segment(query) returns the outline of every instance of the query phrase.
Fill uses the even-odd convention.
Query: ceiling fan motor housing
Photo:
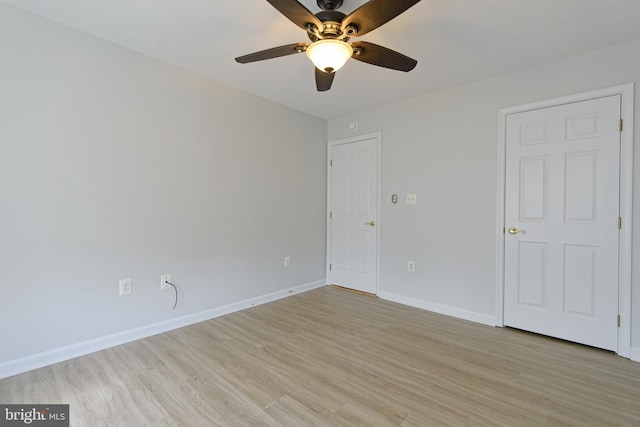
[[[346,16],[346,15],[338,11],[321,11],[315,15],[323,24],[323,28],[318,29],[311,31],[310,38],[314,41],[318,39],[331,38],[337,38],[342,36],[341,23]]]

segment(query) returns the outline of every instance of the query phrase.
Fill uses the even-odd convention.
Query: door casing
[[[332,141],[328,141],[327,154],[327,209],[326,216],[327,224],[326,228],[327,232],[326,255],[326,277],[330,278],[331,242],[331,221],[330,217],[331,207],[331,154],[333,146],[358,142],[372,139],[376,140],[378,162],[377,163],[378,174],[377,175],[377,197],[376,216],[375,220],[377,229],[376,238],[376,296],[380,291],[380,243],[381,227],[380,222],[381,200],[381,132],[371,133],[372,134],[361,135],[350,138]]]
[[[505,207],[506,197],[505,193],[506,181],[506,121],[507,115],[614,95],[622,95],[621,114],[624,126],[621,134],[620,167],[620,214],[622,221],[619,243],[619,303],[620,326],[618,330],[618,347],[616,353],[624,357],[630,357],[631,345],[631,274],[632,260],[631,255],[632,231],[633,137],[634,97],[634,83],[621,85],[507,108],[499,109],[498,172],[497,222],[496,269],[496,326],[504,327],[504,301],[505,279],[504,269],[505,251]]]

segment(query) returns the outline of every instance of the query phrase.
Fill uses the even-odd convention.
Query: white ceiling
[[[308,41],[305,33],[263,0],[0,0],[9,4],[230,85],[321,118],[329,118],[414,97],[431,92],[627,42],[640,39],[640,0],[423,0],[400,16],[365,36],[352,39],[369,41],[398,51],[418,60],[418,66],[408,74],[351,60],[337,74],[331,90],[323,93],[316,92],[313,66],[303,53],[251,64],[237,64],[234,58],[251,52],[292,43]],[[345,0],[339,11],[348,14],[366,0]],[[320,11],[315,0],[300,0],[313,13]]]

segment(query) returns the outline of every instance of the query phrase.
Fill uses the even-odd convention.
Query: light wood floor
[[[329,287],[323,288],[10,378],[0,381],[0,403],[70,403],[71,426],[214,426],[218,425],[357,426],[640,426],[640,364],[603,351],[509,329],[492,328]]]

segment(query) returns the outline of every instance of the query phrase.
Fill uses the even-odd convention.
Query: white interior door
[[[330,151],[331,165],[329,169],[330,193],[329,205],[330,217],[329,224],[328,279],[329,283],[373,294],[377,293],[378,225],[378,138],[374,137],[358,141],[332,145]]]
[[[620,125],[621,97],[617,95],[508,115],[506,123],[505,267],[504,324],[510,326],[610,350],[617,350],[619,210],[620,148]]]

